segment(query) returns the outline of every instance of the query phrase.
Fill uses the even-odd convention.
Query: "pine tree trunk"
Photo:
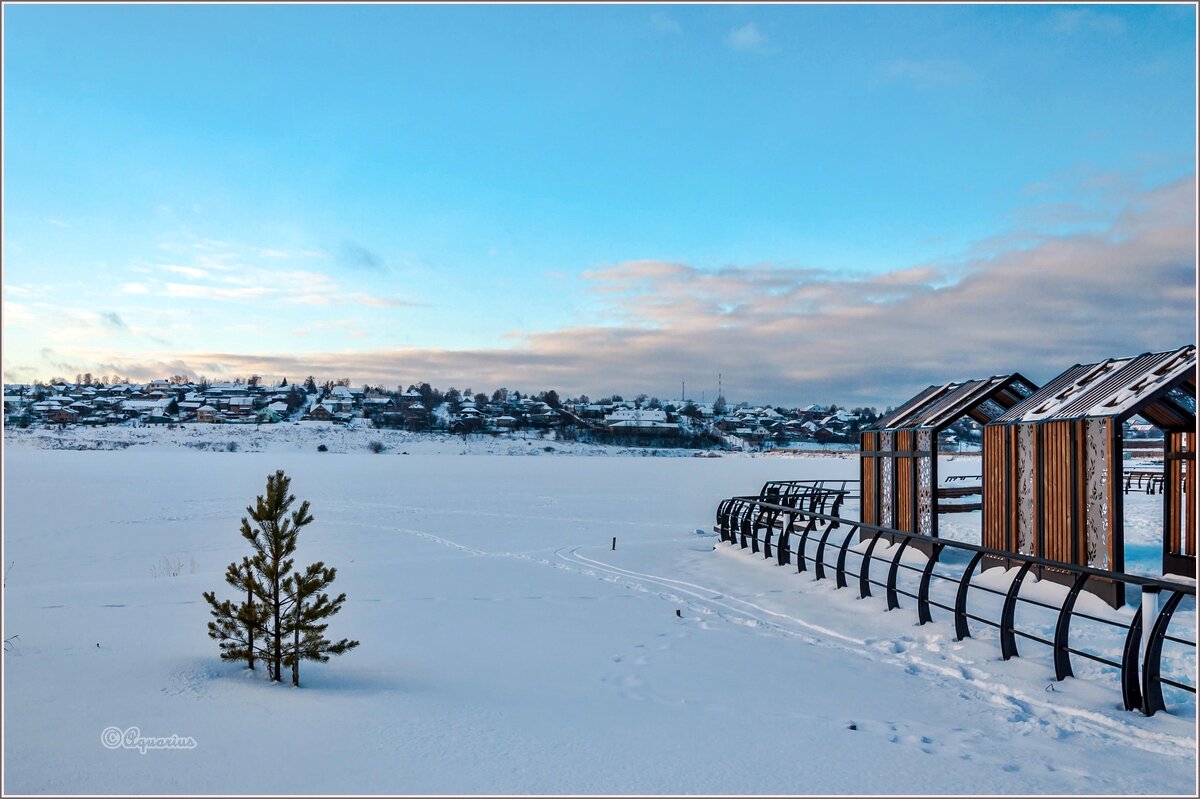
[[[300,641],[301,602],[297,596],[296,607],[296,616],[294,628],[294,634],[292,674],[292,683],[293,687],[299,687],[299,681]],[[297,594],[299,590],[297,587]]]
[[[249,644],[247,652],[248,668],[254,671],[255,665],[254,649],[255,639],[255,633],[253,619],[253,590],[248,588],[248,603],[250,611],[251,619],[248,632]]]
[[[274,588],[274,622],[273,641],[274,645],[272,653],[273,659],[273,673],[272,680],[281,682],[282,653],[281,628],[281,613],[278,576],[276,576]]]

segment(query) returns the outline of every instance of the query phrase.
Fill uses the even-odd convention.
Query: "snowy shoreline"
[[[314,452],[323,444],[329,453],[369,452],[373,441],[384,445],[380,454],[545,455],[648,457],[857,458],[857,449],[844,444],[820,448],[794,448],[757,451],[727,451],[601,444],[562,440],[554,434],[521,433],[461,435],[376,428],[368,424],[341,425],[322,422],[301,422],[277,425],[209,425],[81,427],[5,428],[4,447],[15,446],[50,450],[113,451],[132,447],[164,450],[185,449],[226,452]]]

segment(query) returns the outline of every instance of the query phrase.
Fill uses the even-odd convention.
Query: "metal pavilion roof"
[[[1197,351],[1194,344],[1179,349],[1074,366],[1062,373],[1046,386],[995,419],[999,423],[1032,422],[1090,417],[1110,417],[1127,418],[1138,413],[1165,430],[1195,426],[1195,406]]]
[[[967,414],[980,423],[990,422],[1010,407],[1021,402],[1037,390],[1037,386],[1018,373],[1010,375],[998,375],[982,379],[929,387],[872,426],[872,430],[885,430],[944,427]]]
[[[903,418],[915,410],[926,405],[938,396],[942,396],[945,392],[960,384],[950,383],[943,386],[931,385],[889,413],[885,415],[872,424],[869,429],[877,430],[894,428],[896,420]]]

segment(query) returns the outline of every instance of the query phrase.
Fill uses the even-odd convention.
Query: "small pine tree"
[[[242,517],[241,534],[250,544],[254,554],[241,565],[231,563],[225,579],[232,585],[247,592],[247,602],[235,606],[231,602],[217,603],[211,592],[205,594],[215,620],[209,624],[209,635],[221,642],[223,659],[239,659],[260,654],[267,663],[272,681],[281,681],[283,622],[283,584],[292,568],[298,530],[313,521],[307,500],[288,518],[288,512],[296,498],[288,493],[291,480],[279,469],[274,475],[268,476],[266,496],[259,495],[255,506],[247,506],[248,518]],[[252,642],[260,630],[263,634],[264,642],[259,649],[251,643],[248,651],[242,641]],[[243,622],[255,623],[261,617],[265,617],[262,623],[247,629]],[[252,528],[250,519],[257,523]]]
[[[322,561],[311,565],[302,573],[292,573],[285,582],[285,593],[290,606],[286,621],[291,640],[283,660],[284,665],[292,668],[292,686],[299,687],[299,667],[302,660],[328,661],[331,656],[343,654],[359,645],[358,640],[342,639],[334,643],[324,636],[329,623],[323,621],[338,613],[347,596],[343,592],[331,601],[324,590],[336,577],[336,568],[326,568]]]
[[[214,621],[208,623],[209,636],[219,642],[222,659],[231,661],[246,660],[248,668],[254,670],[256,658],[269,656],[257,634],[265,628],[268,620],[268,608],[265,602],[255,602],[253,570],[251,559],[245,556],[241,564],[231,562],[226,573],[226,583],[246,595],[246,601],[236,605],[231,600],[217,601],[214,592],[206,592],[202,595],[209,604]]]
[[[245,660],[251,670],[259,658],[266,663],[271,681],[282,681],[282,668],[291,665],[294,685],[298,685],[300,659],[324,661],[357,647],[359,642],[345,639],[333,643],[323,636],[328,624],[321,621],[337,613],[345,599],[344,593],[331,601],[323,591],[336,577],[336,570],[319,562],[308,567],[303,573],[292,571],[299,530],[314,521],[305,500],[296,511],[290,511],[297,498],[290,493],[291,480],[280,469],[268,477],[266,494],[258,496],[255,505],[246,507],[248,517],[242,517],[241,535],[251,546],[253,555],[227,567],[226,582],[246,597],[240,604],[230,600],[218,602],[213,592],[204,592],[213,620],[208,623],[209,636],[219,642],[222,660]]]

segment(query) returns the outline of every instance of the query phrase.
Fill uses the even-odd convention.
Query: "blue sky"
[[[346,377],[371,382],[670,394],[682,379],[703,387],[723,371],[733,399],[892,403],[910,386],[972,376],[960,369],[1050,374],[1086,358],[1177,346],[1194,338],[1195,270],[1195,211],[1196,9],[1177,6],[134,6],[4,6],[4,375],[7,382],[83,371],[154,377],[169,369],[207,374]],[[965,299],[974,282],[1007,287],[991,301],[1028,310],[1005,339],[1006,316],[982,320]],[[1134,327],[1129,286],[1107,282],[1101,268],[1126,277],[1134,265],[1161,296],[1141,295],[1162,313]],[[1024,297],[1081,280],[1112,289],[1079,296],[1071,308],[1029,309]],[[910,336],[927,353],[903,373],[880,379],[887,349]],[[793,364],[786,353],[828,351],[827,335],[841,336],[846,354]],[[1128,330],[1086,332],[1113,315],[1130,319]]]

